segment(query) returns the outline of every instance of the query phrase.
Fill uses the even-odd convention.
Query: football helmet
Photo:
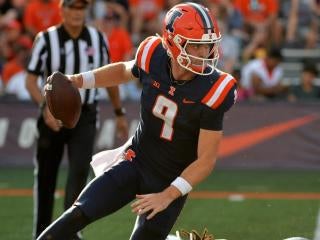
[[[163,24],[163,44],[166,49],[169,56],[177,60],[180,66],[197,74],[204,75],[209,75],[214,71],[219,55],[219,47],[218,45],[221,39],[221,35],[217,24],[208,9],[199,4],[189,2],[187,3],[179,4],[170,9],[166,15]],[[191,53],[190,49],[197,49],[199,48],[203,48],[207,49],[203,55]]]

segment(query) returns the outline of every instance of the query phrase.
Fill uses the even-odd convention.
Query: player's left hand
[[[128,132],[129,132],[128,128],[128,124],[127,120],[125,116],[119,116],[115,118],[116,122],[116,136],[121,139],[125,139],[124,140],[128,138]]]
[[[132,211],[133,212],[139,214],[137,215],[141,215],[147,213],[148,213],[147,218],[148,220],[152,218],[158,213],[166,209],[173,200],[169,195],[164,192],[159,192],[161,193],[156,193],[141,195],[136,195],[137,200],[132,204],[131,203]]]

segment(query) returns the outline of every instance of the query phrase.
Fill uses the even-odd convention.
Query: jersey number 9
[[[153,108],[152,111],[155,116],[163,120],[162,130],[160,136],[162,138],[171,141],[173,136],[174,128],[173,130],[174,121],[178,111],[178,107],[176,103],[169,99],[161,95],[159,95],[156,100]]]

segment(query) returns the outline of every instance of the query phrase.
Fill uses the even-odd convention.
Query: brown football
[[[79,91],[68,79],[65,75],[60,72],[55,72],[47,78],[45,89],[45,96],[46,102],[50,111],[55,118],[62,121],[63,125],[67,128],[74,128],[79,120],[81,112],[81,99]]]

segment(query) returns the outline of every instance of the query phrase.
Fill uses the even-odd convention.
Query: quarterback
[[[162,36],[152,36],[145,39],[140,45],[133,61],[109,64],[91,71],[69,76],[70,81],[79,88],[109,87],[125,83],[133,79],[139,79],[142,85],[142,91],[140,105],[140,120],[139,125],[132,139],[122,152],[123,161],[119,161],[94,179],[86,186],[72,207],[63,214],[40,235],[38,239],[66,239],[89,224],[118,210],[131,202],[132,211],[138,215],[130,240],[165,240],[177,219],[192,188],[207,177],[214,169],[219,145],[222,135],[224,113],[230,109],[236,100],[236,80],[229,74],[215,68],[219,57],[218,50],[221,35],[214,19],[206,8],[196,3],[185,3],[176,5],[168,11],[164,20]]]

